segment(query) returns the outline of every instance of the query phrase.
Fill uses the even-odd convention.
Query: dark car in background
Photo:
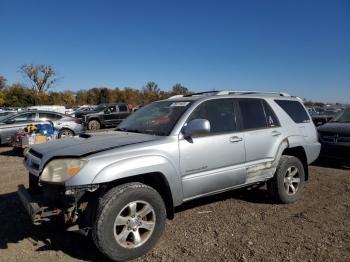
[[[119,103],[117,104],[100,104],[93,110],[85,112],[78,112],[74,115],[78,118],[82,119],[85,124],[89,130],[97,130],[103,127],[111,127],[116,126],[121,123],[124,119],[130,115],[131,113],[126,103]]]
[[[318,129],[321,145],[322,143],[321,157],[339,160],[343,162],[350,163],[350,107],[341,112],[331,120],[323,125],[318,127]]]
[[[313,121],[316,126],[320,126],[328,122],[338,115],[342,110],[343,109],[318,109],[314,111],[309,110],[309,112],[311,116]]]
[[[62,114],[54,112],[48,111],[22,111],[20,112],[11,114],[7,116],[0,119],[0,144],[6,144],[11,143],[14,136],[17,132],[25,127],[30,124],[34,124],[43,121],[51,121],[59,132],[58,137],[68,136],[72,136],[80,134],[85,132],[85,128],[81,120]]]

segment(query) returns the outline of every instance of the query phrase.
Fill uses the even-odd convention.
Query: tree
[[[7,79],[3,76],[0,75],[0,90],[4,89],[6,87],[6,83]]]
[[[149,81],[143,88],[143,97],[144,103],[148,103],[159,99],[160,93],[160,89],[156,83],[152,81]]]
[[[33,91],[37,94],[44,93],[52,87],[55,82],[57,82],[56,73],[52,67],[51,65],[47,65],[41,64],[37,65],[29,64],[25,64],[21,66],[20,65],[20,70],[24,76],[26,76],[31,82]]]
[[[175,95],[185,95],[189,94],[189,92],[188,88],[187,88],[183,86],[179,83],[175,84],[172,88],[172,93]]]
[[[71,108],[74,104],[74,96],[72,92],[73,91],[64,91],[62,94],[63,101],[64,105],[68,107],[69,108]]]
[[[34,104],[34,96],[31,90],[19,84],[14,84],[6,88],[5,93],[5,100],[4,104],[5,106],[18,107],[25,107],[30,106]]]
[[[0,106],[4,105],[5,103],[5,92],[1,90],[0,91]]]

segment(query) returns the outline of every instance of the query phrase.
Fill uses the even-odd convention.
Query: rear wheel
[[[74,136],[74,132],[71,130],[67,129],[63,129],[59,132],[58,137],[59,138],[70,137]]]
[[[128,183],[111,189],[100,201],[96,218],[92,233],[94,241],[99,250],[112,260],[117,261],[122,261],[132,259],[146,254],[156,243],[162,234],[165,226],[166,212],[165,206],[163,200],[156,190],[150,187],[140,183]]]
[[[96,130],[100,129],[101,125],[99,121],[95,120],[90,120],[88,123],[88,129],[91,130]]]
[[[279,202],[284,203],[292,203],[296,201],[301,198],[305,182],[305,173],[303,165],[299,159],[293,156],[282,155],[274,177],[267,183],[268,190],[273,197]]]

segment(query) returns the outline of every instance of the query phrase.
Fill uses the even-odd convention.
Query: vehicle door
[[[185,199],[190,199],[213,192],[220,191],[244,183],[246,179],[246,171],[244,167],[245,157],[244,138],[243,133],[238,132],[237,125],[235,108],[233,99],[216,99],[204,102],[197,107],[186,122],[186,124],[195,119],[207,119],[210,123],[211,129],[209,134],[203,136],[188,138],[184,138],[181,133],[179,138],[180,164],[183,188],[183,192]]]
[[[0,126],[2,143],[9,143],[13,140],[12,139],[16,133],[24,128],[28,125],[30,124],[34,124],[36,119],[36,113],[34,112],[28,112],[24,113],[18,114],[8,119],[7,124],[3,125]]]
[[[60,129],[63,127],[64,127],[64,123],[61,121],[60,120],[64,117],[61,115],[56,113],[46,112],[39,112],[39,120],[42,121],[48,121],[53,123],[55,128],[59,130]]]
[[[110,106],[109,106],[105,109],[103,117],[104,117],[104,121],[106,125],[114,125],[116,117],[117,117],[118,111],[118,107],[114,105]]]
[[[238,104],[240,126],[240,130],[244,132],[245,136],[246,161],[248,166],[251,164],[263,163],[274,159],[280,143],[282,139],[282,133],[280,124],[275,114],[270,106],[264,99],[252,98],[241,98],[237,100]]]

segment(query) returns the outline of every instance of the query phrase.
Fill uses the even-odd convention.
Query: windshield
[[[104,110],[107,106],[108,105],[102,104],[99,105],[92,110],[99,112]]]
[[[346,109],[341,112],[330,121],[334,122],[341,122],[343,123],[350,122],[350,108],[348,108]]]
[[[5,121],[11,117],[16,113],[14,112],[6,112],[9,113],[4,115],[0,114],[0,122],[4,122]]]
[[[161,102],[155,102],[144,107],[134,113],[121,123],[116,130],[121,131],[130,132],[134,132],[147,134],[151,134],[165,136],[169,135],[178,120],[191,104],[193,102],[187,101],[163,101]]]

